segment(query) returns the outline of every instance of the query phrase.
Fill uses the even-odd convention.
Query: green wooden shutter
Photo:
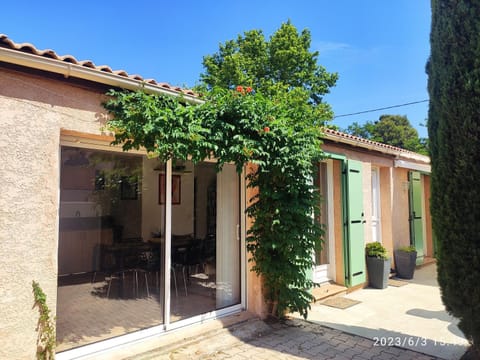
[[[348,286],[355,286],[366,282],[365,269],[364,216],[363,201],[362,170],[362,163],[358,161],[348,160],[345,173],[346,175],[346,216],[345,223],[346,227],[345,258],[346,281]]]
[[[411,171],[409,173],[410,190],[409,195],[409,205],[410,215],[409,213],[411,243],[416,247],[417,253],[417,264],[422,264],[424,256],[423,220],[422,199],[421,175],[419,172]]]

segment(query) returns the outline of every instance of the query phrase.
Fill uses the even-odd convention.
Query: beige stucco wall
[[[38,310],[33,308],[32,280],[37,281],[46,293],[49,307],[55,312],[57,285],[57,258],[59,179],[59,151],[60,129],[64,128],[97,134],[105,118],[101,104],[103,97],[100,92],[96,93],[77,86],[73,86],[36,76],[28,76],[21,73],[0,68],[0,117],[1,121],[0,142],[0,182],[2,186],[0,199],[0,306],[0,359],[34,359],[36,350],[36,327],[38,319]]]
[[[393,167],[394,164],[392,156],[384,155],[371,151],[360,149],[362,148],[355,148],[340,144],[330,142],[326,142],[322,145],[322,149],[329,152],[344,155],[349,159],[356,160],[364,162],[368,162],[376,165],[382,167]]]
[[[249,260],[247,262],[247,271],[246,276],[247,290],[247,307],[250,312],[254,313],[263,318],[267,317],[268,313],[267,305],[264,298],[263,283],[261,278],[254,272],[252,270],[254,263]],[[258,190],[247,187],[246,194],[247,208],[252,203],[248,200],[253,198],[258,192]],[[247,216],[246,221],[246,230],[250,229],[253,224],[253,219]],[[247,175],[255,171],[255,165],[250,164],[246,168],[246,173]],[[251,259],[251,254],[247,251],[247,259]]]

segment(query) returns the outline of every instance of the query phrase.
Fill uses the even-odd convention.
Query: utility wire
[[[373,112],[383,110],[400,107],[416,104],[421,103],[428,102],[429,100],[427,99],[425,100],[417,101],[413,102],[405,103],[391,106],[374,109],[368,110],[352,113],[338,115],[334,116],[334,120],[335,118],[351,116],[361,114]]]

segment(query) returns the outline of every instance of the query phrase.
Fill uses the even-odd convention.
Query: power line
[[[426,100],[422,100],[413,102],[405,103],[391,106],[374,109],[368,110],[352,113],[338,115],[334,116],[334,120],[336,118],[350,116],[367,113],[383,110],[400,107],[416,104],[421,103],[427,102],[429,101],[427,98]]]

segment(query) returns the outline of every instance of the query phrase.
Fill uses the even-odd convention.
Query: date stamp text
[[[373,337],[374,342],[374,346],[382,346],[380,347],[389,346],[397,346],[401,347],[410,346],[427,346],[427,339],[422,337],[410,336],[405,336],[401,337],[399,336],[395,336],[389,337]]]

